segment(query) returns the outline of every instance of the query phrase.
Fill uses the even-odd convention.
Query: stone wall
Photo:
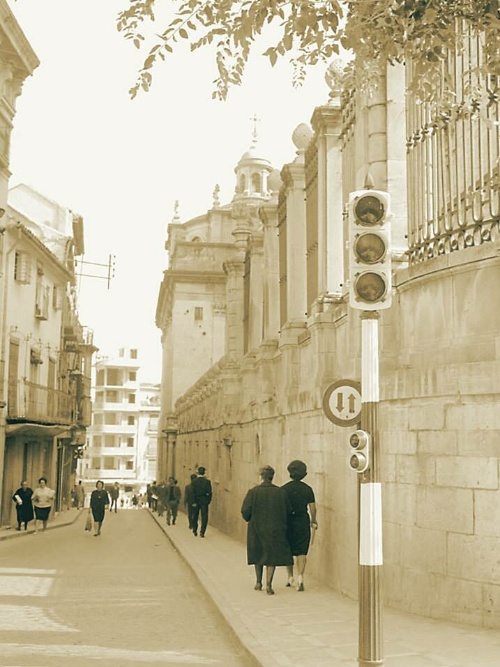
[[[499,244],[492,243],[445,256],[401,271],[395,277],[396,290],[391,310],[380,313],[380,362],[381,396],[379,423],[384,522],[384,603],[429,616],[500,628],[500,537],[500,502],[498,459],[500,452],[500,377],[499,343],[500,339]],[[323,414],[322,397],[329,384],[341,378],[360,379],[360,325],[359,314],[341,303],[316,316],[304,329],[282,330],[279,343],[265,346],[239,363],[223,359],[178,401],[177,477],[183,485],[196,465],[205,465],[215,488],[210,522],[238,539],[245,540],[245,525],[240,516],[241,502],[248,488],[258,482],[258,467],[269,462],[276,470],[276,484],[287,482],[286,464],[295,457],[306,461],[309,471],[306,481],[314,488],[318,506],[319,531],[309,556],[308,570],[322,581],[353,598],[357,597],[357,478],[347,467],[347,441],[350,430],[332,425]]]

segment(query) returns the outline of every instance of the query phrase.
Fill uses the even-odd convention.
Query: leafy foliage
[[[221,0],[174,0],[175,14],[149,51],[130,94],[133,98],[140,89],[149,90],[152,80],[152,67],[176,49],[176,43],[185,40],[193,51],[210,46],[214,51],[217,75],[213,97],[224,101],[231,86],[240,84],[252,47],[261,36],[266,36],[266,27],[272,24],[278,27],[278,39],[263,53],[273,66],[280,57],[288,57],[292,65],[294,84],[301,85],[309,66],[328,61],[343,48],[355,55],[358,71],[364,79],[367,72],[374,72],[379,64],[413,61],[413,86],[425,100],[435,95],[437,78],[441,77],[443,64],[450,50],[461,50],[465,33],[484,34],[483,60],[477,64],[482,72],[500,75],[500,25],[499,2],[490,0],[354,0],[346,2],[339,0]],[[129,7],[118,14],[117,27],[138,49],[144,45],[145,39],[142,29],[146,21],[155,21],[154,5],[167,0],[130,0]]]

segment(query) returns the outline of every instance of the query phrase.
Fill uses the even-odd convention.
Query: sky
[[[178,200],[181,222],[206,212],[212,206],[214,186],[219,184],[221,204],[231,202],[235,183],[234,169],[241,155],[250,147],[254,123],[249,119],[256,114],[260,120],[257,124],[261,153],[278,169],[297,155],[290,136],[299,123],[309,123],[314,108],[329,101],[323,65],[311,70],[303,87],[293,88],[291,67],[284,62],[272,68],[261,54],[266,44],[252,55],[242,85],[231,89],[227,101],[212,100],[215,66],[211,51],[190,52],[186,47],[154,70],[152,89],[130,100],[129,92],[145,54],[135,49],[116,29],[116,13],[128,5],[125,0],[7,0],[41,64],[26,81],[17,103],[11,142],[11,186],[24,182],[54,201],[83,216],[86,248],[83,261],[106,265],[109,255],[115,255],[115,275],[108,289],[106,280],[82,277],[79,283],[79,320],[93,331],[100,355],[113,356],[120,347],[138,347],[142,379],[161,382],[161,333],[154,323],[158,291],[169,260],[164,247],[169,226]],[[105,275],[106,269],[84,264],[81,272]],[[160,22],[151,28],[159,32],[165,25]]]

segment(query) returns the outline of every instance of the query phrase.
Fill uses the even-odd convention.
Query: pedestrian
[[[158,491],[158,486],[156,480],[152,482],[151,487],[151,508],[153,512],[157,512]]]
[[[293,565],[293,558],[287,538],[287,521],[289,510],[286,496],[283,490],[272,482],[275,471],[271,466],[267,465],[259,470],[261,483],[248,491],[242,504],[241,513],[247,524],[247,561],[249,565],[254,565],[256,577],[255,590],[262,590],[262,582],[264,567],[266,568],[266,592],[270,595],[274,594],[272,584],[276,566],[288,566]]]
[[[132,498],[132,505],[136,510],[139,504],[139,499],[137,495],[138,494],[134,494]]]
[[[303,581],[308,551],[311,543],[311,530],[317,530],[315,495],[312,488],[301,480],[307,475],[307,468],[305,463],[299,460],[293,460],[287,467],[291,480],[282,486],[292,510],[288,519],[287,536],[295,561],[297,576],[297,591],[304,591],[304,585]],[[289,587],[294,585],[293,564],[288,567],[288,580],[286,585]]]
[[[188,519],[188,525],[190,530],[194,530],[194,514],[195,516],[194,499],[192,485],[193,480],[198,476],[193,472],[190,476],[190,483],[185,486],[184,493],[184,503]]]
[[[159,517],[162,517],[167,506],[168,498],[168,487],[166,482],[162,481],[157,487],[157,497],[158,495],[157,504],[157,512]]]
[[[85,490],[82,484],[81,479],[76,486],[75,484],[74,493],[75,503],[77,508],[79,509],[84,507],[85,499]]]
[[[53,501],[55,497],[55,491],[47,486],[47,478],[41,477],[38,481],[38,486],[34,491],[32,497],[32,502],[34,507],[35,521],[35,534],[38,534],[38,529],[39,521],[42,521],[43,531],[45,531],[51,510]]]
[[[89,514],[91,511],[94,521],[94,525],[95,531],[94,536],[100,535],[103,521],[105,516],[106,506],[110,506],[110,501],[108,493],[104,488],[104,483],[99,480],[96,484],[96,490],[92,491],[90,501]]]
[[[12,499],[16,504],[17,524],[17,531],[21,531],[21,524],[24,523],[24,529],[26,532],[28,523],[33,520],[34,515],[32,501],[33,490],[28,485],[27,481],[22,481],[21,485],[15,492]]]
[[[114,507],[115,514],[117,511],[118,501],[120,493],[120,487],[118,482],[115,482],[109,494],[111,499],[110,510],[109,509],[110,513],[113,509],[113,505]]]
[[[197,537],[199,518],[201,513],[200,537],[204,539],[208,523],[208,511],[209,505],[212,499],[212,486],[210,480],[205,477],[206,471],[205,467],[199,466],[195,479],[191,482],[193,494],[193,533]]]
[[[175,525],[178,511],[178,507],[181,499],[181,490],[177,485],[177,481],[174,477],[170,477],[168,486],[166,488],[167,499],[166,506],[166,519],[167,525]]]

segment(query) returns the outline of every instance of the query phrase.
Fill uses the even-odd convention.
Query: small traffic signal
[[[355,472],[360,473],[366,472],[370,465],[370,435],[366,432],[362,430],[358,430],[350,435],[349,442],[350,447],[349,456],[349,468]]]
[[[348,207],[349,239],[349,284],[350,304],[352,308],[369,311],[390,308],[392,297],[392,278],[390,238],[390,198],[387,192],[372,190],[361,190],[350,193]]]

